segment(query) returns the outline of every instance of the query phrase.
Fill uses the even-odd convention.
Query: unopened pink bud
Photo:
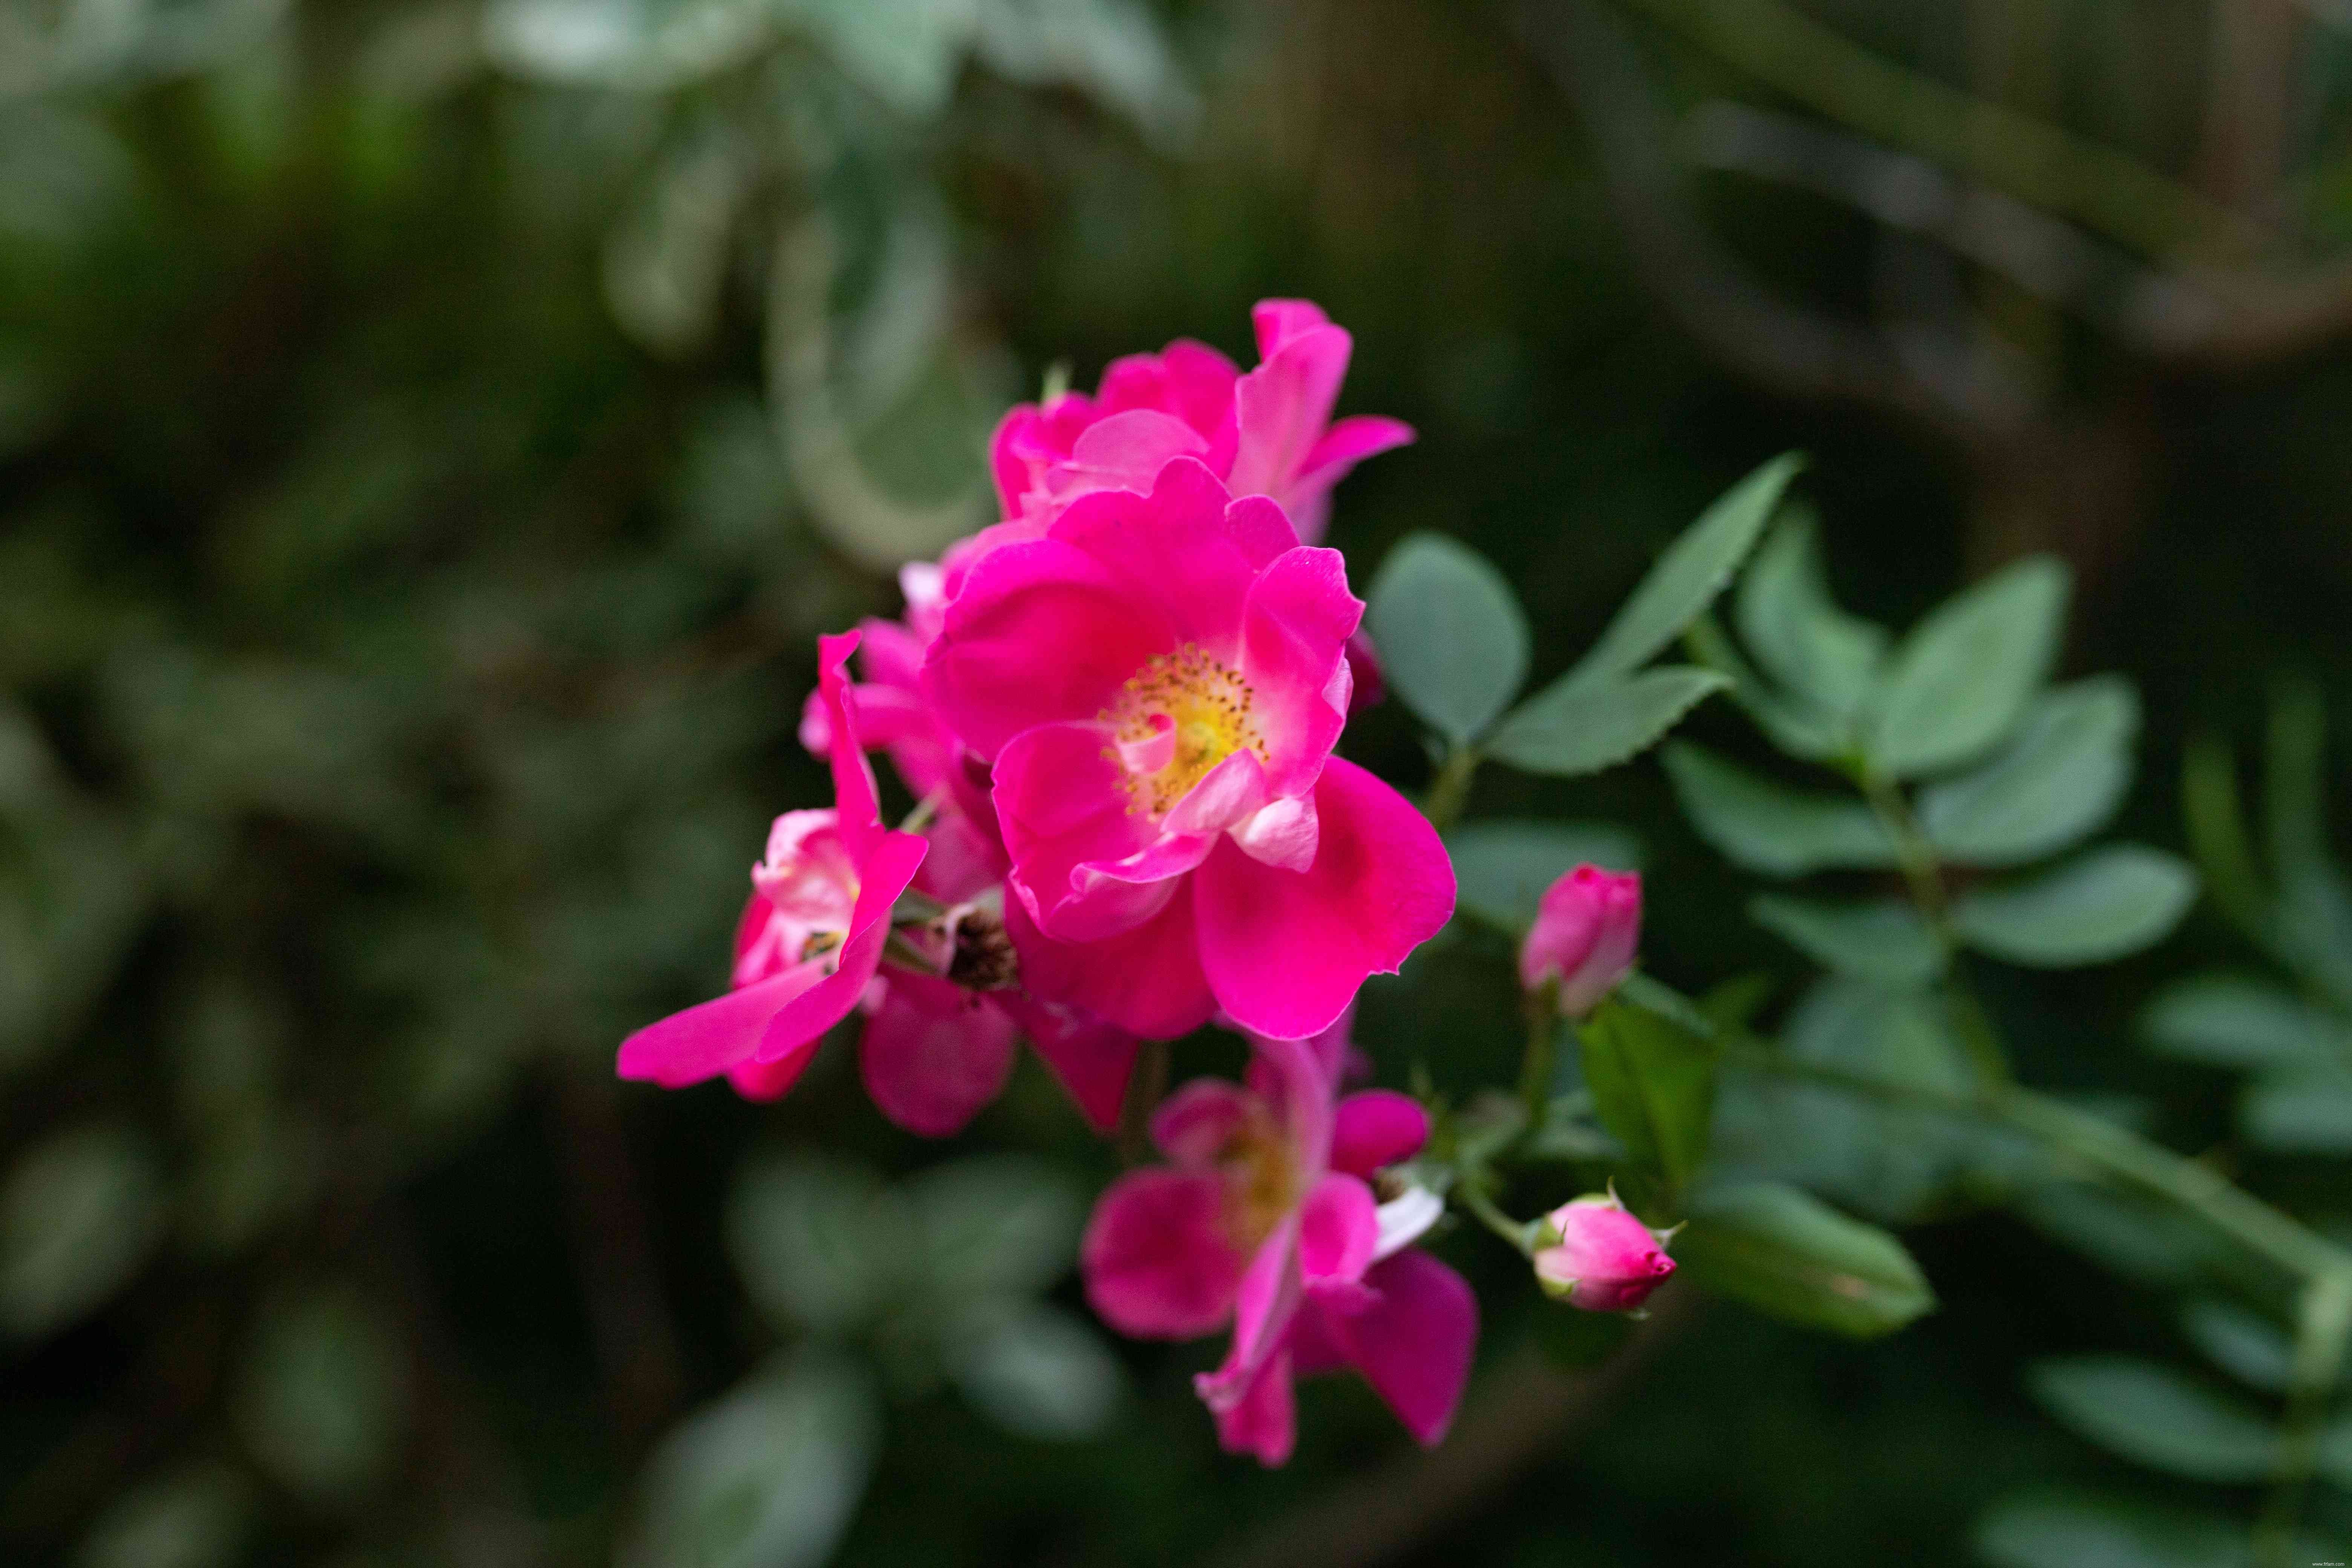
[[[1544,894],[1535,923],[1521,944],[1518,967],[1524,987],[1531,993],[1549,981],[1558,981],[1560,1012],[1570,1017],[1583,1017],[1629,973],[1638,946],[1641,912],[1641,881],[1637,873],[1614,873],[1583,863],[1559,878]]]
[[[1675,1271],[1675,1265],[1662,1248],[1670,1233],[1652,1232],[1612,1194],[1584,1194],[1546,1215],[1548,1231],[1559,1240],[1534,1254],[1535,1272],[1549,1295],[1589,1310],[1621,1311],[1634,1310]]]

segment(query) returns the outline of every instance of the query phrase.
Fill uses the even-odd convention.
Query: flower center
[[[1172,653],[1156,656],[1124,684],[1117,700],[1097,717],[1113,730],[1113,744],[1103,754],[1121,764],[1131,808],[1157,818],[1165,815],[1211,771],[1238,751],[1248,750],[1265,759],[1265,747],[1254,719],[1254,691],[1236,671],[1188,642]]]
[[[1288,1139],[1262,1107],[1228,1141],[1218,1160],[1227,1180],[1226,1221],[1237,1244],[1244,1252],[1253,1252],[1298,1199],[1296,1163]]]

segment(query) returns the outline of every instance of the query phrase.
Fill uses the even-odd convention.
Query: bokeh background
[[[1944,1307],[1896,1339],[1858,1348],[1699,1302],[1598,1374],[1546,1370],[1558,1318],[1475,1232],[1440,1242],[1489,1303],[1482,1383],[1453,1448],[1421,1461],[1360,1386],[1314,1384],[1287,1471],[1223,1458],[1187,1384],[1214,1348],[1115,1345],[1089,1325],[1066,1263],[1087,1196],[1117,1168],[1033,1064],[964,1137],[935,1146],[894,1131],[866,1101],[844,1042],[778,1107],[614,1081],[621,1035],[713,989],[766,818],[824,793],[793,735],[819,631],[898,606],[888,569],[982,521],[985,431],[1061,363],[1086,386],[1110,357],[1192,335],[1249,363],[1252,300],[1309,296],[1357,334],[1344,409],[1406,417],[1422,437],[1342,487],[1334,534],[1360,582],[1409,530],[1457,533],[1503,566],[1532,614],[1539,679],[1580,651],[1664,542],[1758,460],[1801,447],[1840,595],[1897,625],[2000,562],[2048,549],[2078,574],[2067,672],[2125,671],[2147,700],[2133,836],[2178,846],[2179,756],[2194,734],[2252,742],[2271,680],[2300,672],[2340,705],[2352,678],[2352,15],[2335,0],[0,0],[0,1558],[84,1567],[1234,1563],[1962,1564],[1984,1505],[2026,1480],[2153,1486],[2048,1424],[2019,1384],[2034,1355],[2174,1342],[2167,1310],[2004,1215],[1952,1211],[1910,1234]],[[2219,1078],[2137,1053],[2133,1016],[2160,977],[2245,952],[2208,913],[2128,965],[2002,984],[1993,996],[2034,1083],[2131,1091],[2182,1148],[2227,1136]],[[1802,965],[1743,921],[1744,887],[1682,825],[1652,761],[1584,782],[1485,778],[1472,808],[1624,824],[1649,871],[1652,967],[1685,986]],[[1364,1038],[1385,1080],[1465,1091],[1512,1070],[1507,954],[1457,943],[1367,994]],[[1408,788],[1427,775],[1408,721],[1390,710],[1356,725],[1349,750]],[[2263,1179],[2325,1210],[2328,1168],[2272,1160]],[[1755,753],[1727,713],[1701,713],[1703,736]],[[1234,1047],[1201,1041],[1179,1070],[1231,1067]]]

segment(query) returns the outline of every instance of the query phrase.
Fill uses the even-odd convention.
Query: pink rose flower
[[[1675,1271],[1675,1265],[1662,1248],[1673,1232],[1653,1232],[1626,1209],[1612,1193],[1581,1195],[1549,1214],[1544,1223],[1557,1241],[1536,1251],[1533,1260],[1538,1280],[1549,1295],[1588,1310],[1623,1311],[1635,1309]]]
[[[839,805],[834,809],[789,812],[777,819],[736,933],[731,993],[636,1032],[621,1047],[620,1076],[678,1087],[723,1073],[746,1099],[774,1100],[794,1084],[824,1032],[856,1007],[866,1015],[859,1047],[861,1077],[877,1105],[895,1122],[923,1136],[952,1134],[1003,1089],[1023,1032],[1099,1130],[1115,1125],[1139,1041],[1074,1009],[1037,1002],[1013,984],[1010,942],[993,912],[1003,853],[993,836],[947,799],[925,837],[882,829],[874,780],[862,745],[889,744],[901,768],[920,767],[942,754],[918,715],[870,697],[912,688],[892,678],[906,649],[883,637],[863,661],[881,679],[852,690],[845,668],[860,635],[821,638],[820,684],[803,725],[830,756]],[[907,939],[925,951],[930,971],[882,963],[896,900],[912,886],[951,909],[944,930]],[[866,714],[878,715],[879,736],[866,733]]]
[[[1165,462],[1180,455],[1199,458],[1237,495],[1265,495],[1282,506],[1306,542],[1318,542],[1326,530],[1330,489],[1360,460],[1414,439],[1410,426],[1381,416],[1330,417],[1353,350],[1351,336],[1307,301],[1268,300],[1255,307],[1253,317],[1262,363],[1245,375],[1219,352],[1190,340],[1173,342],[1161,353],[1128,356],[1109,365],[1095,395],[1066,392],[1045,405],[1019,405],[999,424],[990,458],[1006,526],[1035,538],[1076,498],[1106,488],[1146,491]]]
[[[1583,863],[1559,879],[1543,895],[1536,921],[1521,943],[1518,959],[1522,985],[1531,993],[1550,980],[1558,983],[1560,1012],[1576,1019],[1588,1015],[1629,973],[1638,947],[1641,914],[1641,886],[1638,873],[1617,874]]]
[[[855,633],[820,638],[820,691],[833,729],[830,756],[837,802],[834,810],[787,813],[773,825],[766,858],[753,870],[755,898],[738,931],[737,989],[635,1032],[620,1047],[619,1076],[679,1088],[724,1073],[745,1093],[767,1098],[783,1092],[803,1070],[823,1034],[857,1005],[879,967],[896,901],[912,881],[927,848],[921,837],[881,826],[876,784],[844,705],[845,665],[860,639]],[[763,902],[771,918],[755,922],[754,910]]]
[[[992,771],[992,803],[1011,863],[1006,915],[1033,990],[1146,1037],[1173,1037],[1222,1010],[1246,1030],[1297,1039],[1329,1026],[1370,973],[1391,971],[1451,917],[1453,871],[1434,830],[1394,789],[1333,755],[1353,686],[1345,647],[1362,615],[1337,552],[1300,546],[1279,506],[1262,497],[1234,498],[1200,461],[1180,457],[1162,468],[1150,495],[1103,489],[1079,499],[1038,539],[1002,546],[972,569],[927,656],[922,684],[935,711]]]
[[[1171,1165],[1129,1173],[1104,1193],[1082,1242],[1081,1265],[1090,1302],[1111,1325],[1136,1337],[1187,1339],[1232,1323],[1234,1339],[1223,1364],[1195,1381],[1225,1447],[1277,1466],[1288,1458],[1295,1436],[1294,1378],[1348,1368],[1358,1371],[1423,1446],[1442,1439],[1467,1377],[1476,1334],[1475,1296],[1454,1270],[1410,1245],[1442,1212],[1438,1200],[1417,1189],[1381,1205],[1369,1183],[1378,1170],[1416,1153],[1428,1135],[1427,1117],[1412,1099],[1371,1089],[1334,1100],[1348,1031],[1345,1020],[1316,1040],[1256,1040],[1246,1086],[1203,1079],[1183,1086],[1155,1112],[1150,1131]]]

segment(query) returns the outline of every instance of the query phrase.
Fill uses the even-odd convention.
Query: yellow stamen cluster
[[[1250,750],[1263,760],[1266,752],[1253,715],[1254,692],[1238,672],[1189,642],[1169,654],[1156,656],[1125,682],[1116,702],[1098,715],[1122,746],[1142,746],[1160,733],[1163,717],[1172,728],[1172,755],[1154,772],[1127,771],[1124,780],[1131,808],[1155,819],[1165,815],[1210,771],[1238,751]],[[1124,761],[1117,748],[1105,748],[1105,756],[1116,762]]]
[[[1263,1107],[1255,1110],[1226,1144],[1218,1160],[1228,1183],[1226,1222],[1235,1246],[1244,1253],[1253,1252],[1299,1198],[1296,1153],[1285,1133]]]

